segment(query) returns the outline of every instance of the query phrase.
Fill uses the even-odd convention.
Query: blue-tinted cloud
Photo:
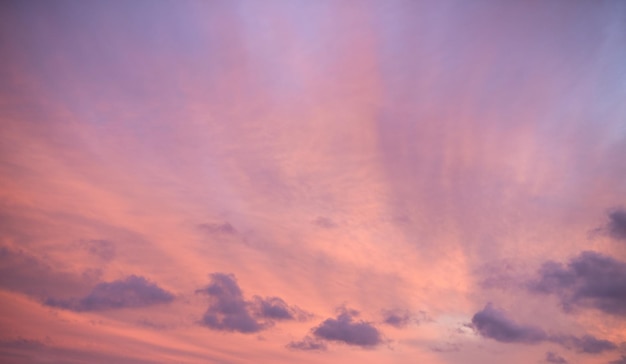
[[[554,336],[549,340],[559,344],[567,348],[578,352],[590,354],[599,354],[606,351],[611,351],[616,349],[617,345],[607,340],[599,339],[591,335],[583,335],[582,337],[578,337],[570,335],[566,335],[564,336]]]

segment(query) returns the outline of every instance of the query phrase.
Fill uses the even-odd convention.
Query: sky
[[[626,3],[622,1],[325,1],[9,0],[0,3],[0,362],[9,363],[427,363],[432,364],[535,363],[626,364]]]

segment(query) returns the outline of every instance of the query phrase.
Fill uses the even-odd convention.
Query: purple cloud
[[[274,320],[304,320],[309,314],[295,306],[289,306],[285,301],[278,297],[272,297],[262,298],[256,295],[252,301],[246,301],[234,275],[214,272],[211,276],[211,283],[203,289],[196,291],[200,293],[206,293],[210,298],[210,305],[203,317],[202,324],[212,329],[226,331],[232,331],[244,333],[254,333],[273,325]]]
[[[567,364],[568,362],[566,359],[559,355],[553,352],[547,352],[546,355],[546,359],[545,357],[546,362],[550,363],[561,364]]]
[[[393,326],[397,328],[402,328],[412,323],[418,323],[419,319],[415,317],[407,310],[394,309],[390,310],[383,310],[383,323]]]
[[[617,345],[607,340],[599,339],[591,335],[583,335],[582,337],[578,337],[570,335],[564,336],[556,336],[551,338],[550,341],[557,343],[568,349],[572,349],[578,352],[590,354],[599,354],[606,351],[616,350]]]
[[[476,313],[472,319],[472,326],[481,336],[493,339],[497,341],[509,343],[520,343],[535,344],[544,341],[548,338],[547,334],[541,329],[537,327],[521,325],[510,319],[502,311],[495,309],[489,302],[484,309]]]
[[[626,355],[622,355],[621,358],[610,362],[607,364],[626,364]]]
[[[564,309],[570,311],[576,307],[591,307],[613,315],[626,316],[626,264],[611,257],[590,251],[586,251],[572,259],[565,267],[563,264],[551,261],[545,263],[538,272],[538,278],[528,284],[531,291],[547,294],[554,294],[558,296]]]
[[[287,348],[296,350],[311,351],[325,351],[327,348],[326,344],[322,341],[314,338],[310,336],[306,336],[303,340],[299,341],[293,341],[287,344]]]
[[[312,331],[317,338],[325,340],[342,342],[351,345],[365,347],[374,347],[382,342],[382,336],[378,329],[370,323],[363,321],[354,321],[354,317],[359,315],[357,311],[344,309],[336,318],[329,318],[324,321]]]
[[[174,296],[169,292],[164,290],[155,284],[140,276],[132,275],[121,280],[100,283],[94,287],[92,291],[86,296],[78,300],[58,300],[50,298],[43,302],[47,305],[77,311],[95,311],[112,309],[145,307],[157,304],[168,303],[174,301]]]
[[[608,233],[614,238],[620,240],[626,240],[626,209],[619,208],[611,211],[608,216],[609,220],[607,227]]]
[[[543,329],[533,326],[519,324],[511,319],[502,311],[496,309],[489,303],[480,311],[473,316],[471,326],[483,337],[506,343],[537,344],[543,342],[552,342],[558,344],[567,349],[589,354],[599,354],[605,351],[613,350],[617,348],[615,344],[607,340],[599,339],[591,335],[584,335],[580,337],[569,335],[548,335]]]

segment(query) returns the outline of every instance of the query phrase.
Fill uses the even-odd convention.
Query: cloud
[[[290,306],[282,299],[278,297],[269,297],[263,298],[259,296],[254,296],[252,303],[251,301],[252,311],[255,317],[273,320],[293,320],[304,321],[311,317],[311,314],[310,314],[296,306]]]
[[[316,226],[327,229],[332,229],[337,227],[337,224],[331,219],[327,217],[319,216],[313,222]]]
[[[626,240],[626,210],[621,208],[612,210],[608,215],[609,219],[607,226],[608,233],[614,238],[620,240]]]
[[[234,331],[244,333],[252,333],[257,332],[265,328],[263,324],[254,319],[250,313],[248,307],[248,303],[244,300],[242,292],[237,283],[234,274],[214,273],[211,276],[211,283],[205,288],[197,292],[207,293],[211,299],[210,305],[202,319],[202,323],[211,329],[227,331]]]
[[[90,253],[100,258],[105,261],[109,261],[115,258],[116,254],[116,250],[115,246],[111,241],[100,239],[93,239],[91,240],[81,241],[80,245]]]
[[[496,309],[489,303],[480,311],[473,316],[471,325],[481,336],[505,343],[514,343],[535,344],[543,342],[552,342],[560,345],[567,349],[589,354],[599,354],[605,351],[613,350],[617,348],[615,344],[607,340],[599,339],[591,335],[584,335],[580,337],[572,335],[549,335],[542,329],[538,327],[518,324],[507,316],[504,312]]]
[[[303,340],[299,341],[293,341],[287,344],[287,348],[296,350],[311,351],[325,351],[327,348],[326,344],[322,341],[314,338],[310,336],[306,336]]]
[[[282,299],[278,297],[265,297],[255,296],[252,301],[246,301],[234,275],[214,272],[211,276],[211,283],[205,288],[196,292],[208,294],[211,300],[209,307],[203,317],[202,324],[212,329],[245,333],[254,333],[273,325],[274,321],[289,320],[304,320],[311,315],[295,306],[290,306]]]
[[[574,350],[578,352],[590,354],[598,354],[607,351],[616,350],[617,345],[607,340],[599,339],[590,335],[586,335],[579,337],[569,335],[565,336],[556,336],[551,338],[550,340],[559,344],[566,348]]]
[[[590,251],[585,251],[574,258],[565,266],[560,263],[550,261],[543,264],[538,273],[539,277],[528,285],[531,291],[547,294],[554,294],[558,296],[564,309],[570,311],[576,307],[591,307],[613,315],[626,316],[626,264],[611,257]]]
[[[383,323],[393,326],[397,328],[402,328],[412,323],[418,323],[423,320],[428,320],[426,313],[420,310],[420,317],[418,317],[407,310],[395,309],[390,310],[383,310]]]
[[[47,299],[44,303],[50,306],[62,308],[77,311],[95,311],[112,309],[145,307],[157,304],[168,303],[174,301],[174,296],[169,292],[164,290],[155,284],[140,276],[132,275],[121,280],[100,283],[94,287],[92,291],[86,296],[78,300],[58,300],[51,298]]]
[[[472,326],[481,336],[493,339],[497,341],[509,343],[523,343],[532,344],[541,342],[546,340],[548,336],[543,330],[537,327],[521,325],[506,317],[505,313],[496,309],[489,303],[484,309],[476,313],[472,319]]]
[[[222,223],[204,223],[197,226],[204,231],[211,234],[233,235],[237,234],[237,230],[228,222]]]
[[[382,342],[382,336],[378,329],[370,323],[363,321],[354,321],[353,317],[358,316],[358,311],[343,309],[341,313],[335,318],[329,318],[324,321],[311,332],[318,338],[325,340],[342,342],[351,345],[366,347],[374,347]]]
[[[559,355],[553,352],[547,352],[546,355],[546,359],[545,357],[546,362],[558,364],[567,364],[568,362],[566,359]]]
[[[610,362],[607,364],[626,364],[626,355],[622,355],[621,358]]]

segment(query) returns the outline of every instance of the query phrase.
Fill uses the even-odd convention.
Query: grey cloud
[[[608,233],[614,238],[620,240],[626,240],[626,209],[615,209],[608,214],[609,220],[607,227]]]
[[[546,362],[558,364],[567,364],[568,362],[566,359],[559,355],[553,352],[547,352],[546,355],[546,359],[545,357]]]
[[[152,305],[173,302],[174,296],[169,292],[164,290],[155,284],[140,276],[132,275],[124,279],[108,282],[98,283],[87,296],[77,300],[59,300],[51,298],[47,299],[44,303],[50,306],[62,308],[77,311],[93,311],[113,309],[146,307]]]
[[[475,314],[472,319],[472,326],[481,336],[493,339],[497,341],[511,343],[525,343],[532,344],[541,342],[547,340],[547,334],[541,329],[537,327],[521,325],[506,317],[505,313],[494,308],[491,304],[487,304],[484,309]]]
[[[262,298],[256,295],[252,301],[246,301],[234,275],[214,272],[211,276],[211,283],[206,287],[196,292],[207,294],[210,298],[210,305],[203,317],[202,324],[212,329],[227,331],[233,331],[245,333],[252,333],[260,331],[272,325],[274,321],[289,320],[304,320],[310,315],[296,306],[289,306],[285,301],[278,297],[272,297]]]
[[[537,293],[554,294],[558,296],[564,309],[570,311],[577,307],[590,307],[598,309],[606,313],[621,316],[626,316],[626,264],[611,257],[590,251],[586,251],[572,259],[565,267],[563,264],[551,261],[547,262],[540,268],[537,279],[529,283],[530,290]]]
[[[327,348],[326,344],[322,341],[311,337],[307,335],[303,340],[290,342],[287,346],[287,348],[296,350],[313,351],[325,351]]]
[[[313,329],[313,334],[318,338],[333,341],[337,341],[352,345],[364,347],[374,347],[382,342],[382,336],[378,329],[370,323],[361,320],[355,322],[354,317],[358,315],[358,311],[345,309],[335,318],[330,318],[323,321],[320,325]]]

